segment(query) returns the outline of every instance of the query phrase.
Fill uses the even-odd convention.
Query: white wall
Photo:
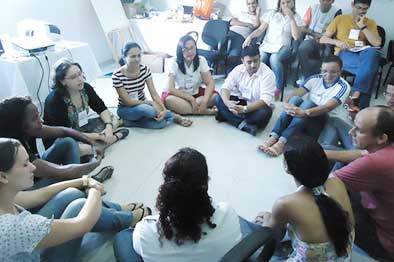
[[[0,26],[0,34],[8,33],[11,37],[16,36],[16,22],[25,19],[38,19],[47,21],[58,25],[63,35],[64,39],[78,41],[87,42],[90,46],[99,64],[112,58],[111,53],[98,20],[91,4],[89,0],[1,0],[0,17],[1,17]]]
[[[102,63],[111,59],[111,52],[104,37],[104,33],[97,18],[93,8],[89,0],[1,0],[0,14],[1,18],[0,25],[0,34],[7,33],[12,36],[16,36],[16,22],[23,19],[41,19],[55,24],[59,26],[65,39],[85,42],[89,43],[95,55],[98,62]],[[391,21],[393,21],[390,14],[390,10],[394,10],[394,0],[374,0],[368,15],[376,20],[377,23],[385,28],[387,33],[387,40],[394,39],[394,27]],[[151,5],[159,10],[163,10],[167,8],[175,8],[181,4],[193,4],[195,0],[150,0]],[[245,0],[216,0],[226,6],[225,16],[229,16],[232,13],[246,9]],[[297,0],[296,7],[301,16],[312,0]],[[275,8],[277,0],[260,0],[260,4],[263,9],[271,8]],[[336,4],[342,8],[345,13],[350,11],[350,0],[337,0]],[[315,0],[313,2],[319,2]]]

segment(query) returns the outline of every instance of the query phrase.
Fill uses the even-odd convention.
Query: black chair
[[[198,53],[206,58],[209,66],[214,69],[214,71],[217,75],[218,71],[218,67],[221,62],[224,64],[224,70],[226,73],[227,67],[227,62],[228,42],[229,22],[222,20],[209,20],[204,26],[201,36],[203,42],[209,46],[209,50],[202,49],[198,49]],[[196,34],[195,30],[187,33],[188,34]],[[197,36],[198,39],[198,33]]]
[[[379,98],[378,97],[379,91],[381,85],[381,81],[383,73],[383,68],[388,62],[388,58],[385,57],[381,55],[379,61],[379,66],[377,74],[378,80],[375,95],[375,99]],[[377,27],[378,33],[381,39],[381,45],[379,49],[383,48],[386,38],[386,33],[384,28],[378,25]],[[342,74],[343,78],[348,79],[350,76],[353,80],[349,81],[353,87],[355,75],[350,72],[349,72],[345,70],[344,69]]]
[[[385,79],[383,83],[383,85],[386,84],[387,81],[391,72],[391,70],[394,66],[394,40],[390,40],[389,43],[387,53],[387,55],[386,60],[387,58],[387,63],[391,63],[391,64],[386,75]]]
[[[250,256],[254,254],[260,247],[264,246],[263,251],[259,255],[256,261],[259,262],[265,261],[269,261],[274,252],[275,244],[273,237],[273,232],[271,228],[266,227],[262,227],[247,236],[240,242],[224,255],[220,261],[223,262],[239,262],[247,260]]]

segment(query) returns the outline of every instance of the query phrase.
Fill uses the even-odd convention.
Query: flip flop
[[[145,217],[152,214],[152,210],[148,207],[143,207],[141,208],[137,208],[133,213],[132,211],[133,215],[133,220],[131,224],[131,228],[134,228],[137,223],[139,222]],[[138,219],[134,219],[135,218],[134,215],[135,216],[134,212],[138,210],[141,209],[142,211],[142,212],[139,218]]]
[[[117,130],[112,134],[116,137],[116,141],[122,140],[128,136],[129,134],[129,129],[125,128],[121,128]],[[119,138],[116,134],[118,134],[118,133],[122,135],[123,136]]]
[[[122,205],[122,210],[125,211],[130,211],[130,212],[143,207],[145,205],[142,203],[129,203],[127,204],[123,206]]]
[[[110,165],[104,167],[95,175],[94,175],[90,177],[96,180],[101,183],[102,183],[106,180],[111,178],[114,171],[114,167]]]

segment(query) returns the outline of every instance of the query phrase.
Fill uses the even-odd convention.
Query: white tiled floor
[[[162,130],[151,130],[136,128],[131,128],[129,137],[122,141],[110,147],[106,152],[106,156],[101,166],[112,165],[116,168],[113,177],[105,183],[107,194],[105,198],[122,203],[134,201],[140,201],[154,208],[158,188],[162,181],[161,172],[166,160],[179,149],[186,146],[194,148],[203,153],[207,159],[210,175],[209,191],[214,201],[224,201],[230,203],[239,215],[252,220],[259,211],[270,210],[275,200],[279,197],[295,190],[295,185],[291,177],[284,173],[282,165],[283,157],[273,158],[269,157],[257,151],[257,147],[268,134],[272,128],[281,108],[280,103],[276,103],[276,109],[270,122],[266,128],[255,137],[241,131],[225,123],[217,123],[214,117],[192,117],[194,124],[190,127],[186,128],[173,124]],[[111,78],[103,78],[97,80],[93,83],[98,93],[104,100],[106,104],[114,110],[117,104],[117,98],[116,91],[112,88]],[[155,86],[160,91],[165,84],[164,75],[154,75]],[[368,261],[356,254],[353,261]]]

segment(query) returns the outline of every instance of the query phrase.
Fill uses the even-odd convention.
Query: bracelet
[[[243,113],[246,114],[248,109],[247,105],[243,106]]]
[[[82,183],[83,187],[85,187],[86,188],[89,184],[89,177],[87,175],[83,175],[82,178]]]
[[[111,122],[105,122],[104,124],[106,125],[104,126],[111,125],[113,129],[113,123]]]
[[[360,28],[360,31],[362,31],[368,27],[366,26],[362,26],[364,27]]]

